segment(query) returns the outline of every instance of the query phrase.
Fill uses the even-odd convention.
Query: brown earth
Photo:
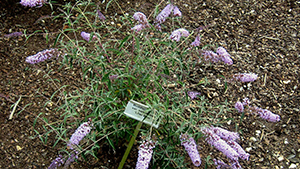
[[[257,1],[202,1],[182,0],[173,2],[181,9],[183,16],[182,21],[188,30],[194,30],[199,27],[209,25],[209,28],[202,31],[203,36],[201,40],[203,44],[216,44],[224,46],[230,53],[234,61],[234,65],[227,67],[219,64],[204,72],[200,69],[195,70],[195,74],[190,75],[189,85],[192,86],[204,77],[210,79],[210,84],[205,87],[195,87],[194,89],[202,92],[214,103],[222,102],[226,100],[232,108],[236,101],[249,97],[254,105],[268,109],[281,116],[281,121],[277,123],[270,123],[253,116],[247,116],[239,127],[244,132],[242,137],[241,144],[251,155],[250,160],[241,162],[243,168],[288,168],[293,166],[300,169],[300,160],[299,103],[300,99],[299,90],[299,73],[300,57],[299,53],[300,29],[300,2],[291,0]],[[67,92],[85,85],[81,78],[80,68],[68,69],[60,66],[59,62],[54,59],[32,66],[25,62],[25,58],[42,50],[52,47],[56,32],[63,28],[63,21],[59,19],[53,20],[49,18],[39,19],[44,16],[56,15],[61,12],[56,8],[65,1],[59,1],[52,11],[48,4],[40,8],[29,8],[23,7],[15,1],[0,1],[0,60],[1,64],[0,73],[1,80],[0,91],[0,125],[1,129],[0,142],[0,168],[46,168],[65,145],[60,143],[54,147],[55,139],[54,135],[49,136],[47,144],[43,144],[33,129],[43,133],[43,120],[38,120],[34,129],[33,125],[40,112],[52,123],[61,118],[59,113],[53,110],[53,105],[45,105],[50,96],[61,86],[68,84]],[[99,151],[99,160],[90,157],[86,162],[81,158],[70,166],[73,168],[116,168],[121,159],[126,147],[122,146],[115,151],[104,145]],[[259,79],[253,83],[243,84],[230,84],[225,94],[223,80],[215,76],[216,71],[225,76],[240,72],[251,72],[259,74]],[[151,0],[149,1],[119,1],[121,8],[132,16],[135,10],[150,14],[154,8],[160,1]],[[39,30],[51,32],[48,44],[44,34],[38,33],[28,39],[24,37],[5,38],[4,35],[12,32],[26,30],[27,34]],[[199,149],[203,158],[211,152],[211,157],[225,159],[221,153],[199,140]],[[134,168],[137,155],[134,147],[124,168]],[[121,14],[117,9],[113,7],[102,13],[110,20],[115,13]],[[12,110],[11,106],[20,99],[13,118],[8,120]],[[239,114],[233,113],[228,116],[238,120]],[[231,130],[235,129],[234,123],[230,123],[227,128]],[[31,104],[20,113],[19,113],[27,104]],[[186,162],[191,166],[188,157]],[[59,79],[53,83],[51,79]],[[205,168],[203,163],[199,168]],[[162,1],[163,6],[167,3]],[[105,8],[104,4],[101,9]]]

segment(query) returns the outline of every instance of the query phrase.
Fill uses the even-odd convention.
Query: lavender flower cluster
[[[201,94],[202,93],[195,91],[188,91],[187,93],[188,95],[191,99],[192,100],[196,98],[198,97],[196,96]]]
[[[174,4],[168,4],[157,16],[154,23],[156,24],[155,27],[160,30],[161,30],[161,28],[160,24],[162,24],[170,15],[173,10],[173,15],[176,16],[181,17],[182,15],[182,14],[178,7],[173,5]],[[141,12],[136,12],[133,16],[133,18],[139,22],[139,24],[134,26],[134,27],[130,29],[133,30],[137,32],[139,32],[144,29],[150,26],[147,19],[146,15]],[[181,34],[180,36],[182,36]],[[180,37],[179,38],[180,40]]]
[[[200,35],[197,35],[195,39],[191,44],[191,46],[196,47],[200,45],[200,41],[201,39]]]
[[[210,51],[204,50],[202,53],[203,57],[205,61],[209,61],[213,63],[218,63],[216,62],[222,61],[226,64],[231,65],[233,64],[233,62],[231,58],[229,53],[227,52],[225,48],[221,47],[218,47],[216,53],[212,51]]]
[[[198,167],[199,166],[201,165],[201,159],[199,153],[197,149],[197,146],[195,140],[191,137],[190,137],[186,134],[182,134],[180,135],[181,145],[182,145],[186,148],[185,149],[188,153],[194,165]]]
[[[57,57],[61,55],[61,51],[60,53],[56,48],[50,48],[52,49],[47,49],[37,53],[38,54],[32,55],[27,57],[25,61],[31,64],[34,64],[45,61],[46,60],[56,56]]]
[[[190,34],[186,29],[180,28],[176,30],[172,32],[172,33],[169,38],[170,39],[173,41],[175,40],[175,41],[179,42],[181,37],[181,36],[188,37]]]
[[[232,75],[231,79],[227,80],[230,82],[238,81],[243,82],[251,82],[255,81],[258,77],[257,74],[251,73],[240,73]]]
[[[270,122],[276,122],[280,121],[280,116],[271,112],[271,111],[257,107],[254,107],[250,106],[250,102],[248,98],[244,98],[243,101],[244,102],[236,102],[235,107],[238,111],[239,112],[244,112],[244,106],[247,106],[247,109],[250,113],[259,115],[261,118],[266,120]]]
[[[17,37],[23,35],[23,33],[21,32],[15,32],[8,34],[4,35],[4,37]]]
[[[97,38],[95,34],[92,38],[90,34],[91,33],[89,33],[82,31],[81,33],[81,37],[88,42],[89,42],[90,38],[93,40]]]
[[[81,124],[77,129],[72,135],[67,145],[73,151],[69,157],[65,162],[65,159],[61,155],[52,161],[52,162],[48,168],[49,169],[55,169],[60,166],[64,164],[65,167],[68,167],[71,163],[75,161],[75,159],[78,159],[78,152],[75,148],[75,146],[78,146],[79,142],[88,134],[90,133],[92,125],[91,123],[91,119],[88,120],[90,121]]]
[[[220,160],[213,159],[215,165],[217,166],[216,169],[232,169],[233,167],[227,164]]]
[[[133,18],[139,22],[139,24],[130,29],[137,32],[139,32],[144,29],[148,27],[150,27],[150,26],[147,19],[146,15],[141,12],[136,12],[135,14],[134,12]]]
[[[224,129],[219,127],[215,127],[211,126],[212,127],[208,127],[202,128],[202,132],[207,136],[206,139],[207,142],[223,153],[229,158],[231,163],[231,167],[234,168],[240,169],[241,165],[239,164],[238,159],[240,158],[244,160],[248,160],[250,155],[251,154],[246,153],[242,147],[236,142],[239,138],[239,136],[237,133],[228,131]],[[224,165],[226,164],[221,163],[217,165]]]
[[[155,20],[155,23],[157,23],[156,27],[159,28],[160,28],[160,24],[162,24],[167,18],[167,16],[168,18],[173,10],[173,15],[176,16],[177,16],[181,17],[182,15],[182,14],[178,7],[173,5],[174,4],[168,4],[157,16]]]
[[[91,129],[91,122],[89,121],[87,122],[86,122],[80,125],[75,132],[71,137],[69,141],[68,146],[70,149],[74,149],[74,145],[76,145],[77,146],[82,139],[88,134],[90,133]]]
[[[100,20],[104,21],[106,18],[100,11],[101,10],[97,10],[97,13]]]
[[[155,144],[157,143],[151,140],[144,140],[140,146],[139,149],[138,153],[138,157],[136,165],[136,169],[147,169],[149,166],[152,156],[153,152],[153,148],[155,148]]]
[[[34,6],[42,7],[45,2],[46,4],[46,0],[21,0],[20,4],[27,7],[36,7]]]
[[[65,161],[63,157],[61,156],[63,155],[59,155],[59,157],[58,157],[52,161],[52,162],[48,168],[49,169],[55,169],[60,166],[64,164]]]

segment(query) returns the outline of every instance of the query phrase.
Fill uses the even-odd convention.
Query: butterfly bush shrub
[[[58,137],[58,141],[65,141],[69,156],[50,157],[52,162],[48,168],[53,168],[63,165],[68,166],[81,155],[85,157],[89,155],[97,157],[99,148],[104,145],[108,145],[112,147],[121,146],[130,139],[138,122],[128,117],[123,113],[128,101],[133,100],[146,104],[149,108],[145,110],[147,115],[154,114],[152,118],[159,117],[161,123],[157,129],[145,123],[139,131],[143,139],[136,142],[140,142],[139,151],[131,152],[137,156],[136,168],[187,168],[192,165],[202,167],[215,164],[219,168],[225,167],[242,168],[241,161],[251,159],[251,155],[244,151],[240,135],[235,131],[226,130],[227,113],[235,112],[234,107],[241,113],[248,111],[272,122],[280,121],[280,116],[274,114],[268,110],[250,106],[250,100],[246,99],[233,105],[228,105],[226,101],[214,106],[203,94],[188,83],[190,74],[194,73],[201,66],[221,64],[229,68],[239,60],[233,60],[226,46],[222,46],[212,49],[201,43],[201,39],[205,38],[205,34],[198,29],[194,30],[185,26],[180,22],[180,18],[185,18],[179,7],[172,3],[157,7],[162,10],[155,16],[138,11],[120,16],[117,20],[122,29],[115,26],[108,20],[109,16],[96,5],[85,1],[79,1],[73,6],[65,6],[66,13],[60,14],[66,18],[72,15],[70,8],[75,9],[77,17],[66,21],[75,36],[62,33],[55,39],[59,49],[47,49],[26,59],[28,63],[36,64],[52,57],[59,53],[63,65],[70,67],[77,65],[81,66],[84,86],[72,92],[64,92],[64,100],[56,110],[62,113],[63,123],[57,125],[51,124],[52,128],[60,129],[55,132],[66,137]],[[254,82],[259,76],[254,73],[237,73],[226,77],[226,82],[239,84]],[[225,155],[212,159],[211,155],[203,153],[199,144],[200,140],[205,141],[207,145],[215,148]],[[79,126],[71,137],[66,125],[75,127],[74,123]],[[229,165],[219,159],[227,157]],[[187,167],[184,158],[191,163]],[[151,139],[154,133],[156,139]],[[84,122],[88,117],[90,121]],[[196,58],[192,53],[197,53]],[[175,23],[170,25],[166,22]],[[205,84],[200,86],[205,88]]]

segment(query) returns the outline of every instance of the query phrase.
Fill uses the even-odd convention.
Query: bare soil
[[[200,68],[190,75],[189,86],[195,86],[204,76],[211,80],[207,87],[194,87],[194,89],[206,95],[212,103],[227,101],[232,108],[237,100],[248,97],[252,100],[252,104],[262,108],[266,108],[281,116],[281,121],[277,123],[270,123],[253,116],[247,116],[239,127],[243,132],[241,146],[251,154],[249,161],[241,161],[242,167],[251,169],[256,168],[268,169],[273,168],[300,168],[300,128],[299,103],[300,99],[299,90],[299,76],[300,56],[299,52],[300,36],[300,1],[284,0],[263,1],[253,0],[249,1],[243,0],[209,1],[179,0],[174,2],[181,10],[183,14],[182,21],[186,29],[190,30],[209,25],[208,29],[202,31],[203,36],[201,40],[203,44],[216,44],[224,46],[232,56],[234,64],[229,67],[220,64],[204,71]],[[43,144],[34,129],[43,133],[43,121],[37,119],[37,125],[33,128],[36,117],[41,113],[51,122],[55,122],[60,116],[51,105],[44,105],[50,96],[61,86],[67,84],[71,85],[66,90],[82,87],[84,84],[81,79],[80,68],[69,69],[61,68],[59,62],[54,59],[33,66],[25,62],[25,58],[42,50],[52,47],[56,32],[64,26],[62,20],[44,17],[59,14],[58,5],[54,5],[53,11],[48,4],[40,8],[27,8],[20,5],[17,0],[5,0],[0,2],[0,102],[0,127],[1,131],[0,140],[0,168],[46,168],[65,145],[61,143],[53,147],[56,140],[54,135],[49,135],[47,144]],[[78,158],[78,163],[73,163],[71,168],[117,168],[126,148],[123,144],[118,146],[117,150],[113,150],[106,144],[99,151],[98,160],[90,156],[86,162],[83,158]],[[243,84],[230,84],[226,93],[224,93],[224,83],[220,77],[215,76],[214,71],[226,76],[241,72],[252,72],[259,75],[259,79],[253,83]],[[155,7],[161,1],[147,0],[119,2],[122,9],[131,15],[137,10],[149,15]],[[208,145],[203,140],[199,140],[199,150],[203,158],[210,154],[213,158],[225,159],[224,155]],[[46,42],[45,34],[36,34],[27,40],[23,36],[5,39],[4,35],[13,32],[25,30],[28,34],[38,30],[50,32],[49,43]],[[137,146],[136,144],[127,161],[125,168],[134,168],[137,157]],[[120,14],[119,8],[113,7],[103,14],[110,20],[116,17],[115,13]],[[21,98],[13,118],[8,120],[12,110],[11,106]],[[240,116],[237,112],[227,115],[239,121]],[[233,131],[236,127],[233,122],[225,127]],[[190,161],[187,156],[187,168],[193,168]],[[52,83],[50,79],[59,79],[60,82]],[[27,104],[31,104],[25,110],[18,114]],[[50,77],[43,73],[52,70]],[[61,0],[57,4],[63,4],[66,2]],[[105,10],[105,4],[100,8]],[[203,164],[198,168],[205,168]],[[167,3],[163,2],[163,6]]]

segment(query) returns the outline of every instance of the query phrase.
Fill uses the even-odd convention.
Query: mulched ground
[[[181,0],[174,3],[182,9],[183,17],[182,21],[188,30],[194,30],[199,27],[209,25],[208,29],[202,31],[203,37],[201,41],[205,44],[216,44],[224,46],[230,53],[234,61],[233,65],[229,67],[219,64],[205,71],[200,68],[195,69],[195,73],[190,75],[189,85],[193,85],[204,77],[210,79],[210,84],[205,87],[195,87],[195,89],[206,95],[213,104],[227,100],[232,107],[236,101],[249,97],[254,105],[268,109],[281,116],[281,121],[277,123],[269,123],[254,116],[247,116],[239,127],[244,132],[241,144],[251,155],[250,160],[241,163],[246,168],[279,168],[300,167],[300,131],[299,103],[300,99],[299,90],[299,75],[300,57],[299,52],[300,36],[299,32],[300,10],[300,2],[291,0],[257,1],[201,1]],[[62,20],[58,19],[53,21],[48,18],[39,20],[42,16],[55,15],[61,12],[54,6],[53,12],[47,4],[41,8],[26,8],[14,1],[0,1],[0,61],[1,65],[0,70],[0,126],[1,130],[0,141],[0,168],[46,168],[57,155],[60,149],[64,147],[63,142],[52,148],[55,141],[54,135],[50,135],[47,144],[43,144],[33,129],[33,122],[41,112],[52,122],[59,118],[60,114],[52,109],[54,105],[44,106],[48,98],[61,86],[69,83],[71,87],[64,89],[71,92],[73,88],[84,86],[80,74],[80,68],[68,69],[63,68],[58,71],[60,65],[55,59],[33,66],[25,62],[26,57],[40,51],[52,47],[54,35],[50,36],[50,42],[46,44],[46,38],[41,34],[34,35],[26,41],[25,37],[4,38],[5,34],[17,31],[25,31],[31,33],[37,30],[56,32],[63,27]],[[104,145],[99,151],[99,159],[90,158],[86,162],[79,157],[79,163],[75,163],[70,167],[77,168],[116,168],[126,148],[122,145],[115,151]],[[253,83],[245,84],[230,84],[226,93],[224,93],[223,79],[215,76],[215,72],[227,76],[234,73],[245,72],[252,72],[259,75],[259,79]],[[149,14],[159,2],[153,0],[147,1],[137,1],[119,2],[123,10],[132,15],[135,10]],[[206,157],[210,151],[212,157],[225,159],[221,153],[205,144],[203,140],[199,140],[199,148],[202,157]],[[134,168],[136,159],[136,148],[134,148],[125,166],[127,168]],[[12,104],[21,98],[13,118],[9,120]],[[108,10],[104,15],[109,19],[116,13],[120,14],[117,7]],[[43,133],[42,121],[38,120],[35,129]],[[234,113],[227,115],[239,120],[240,115]],[[236,126],[232,123],[225,127],[233,131]],[[50,77],[61,81],[54,84],[49,82]],[[26,104],[30,104],[22,113],[17,114]],[[48,76],[44,73],[53,70]],[[59,0],[61,4],[66,3]],[[202,164],[200,168],[205,168]]]

